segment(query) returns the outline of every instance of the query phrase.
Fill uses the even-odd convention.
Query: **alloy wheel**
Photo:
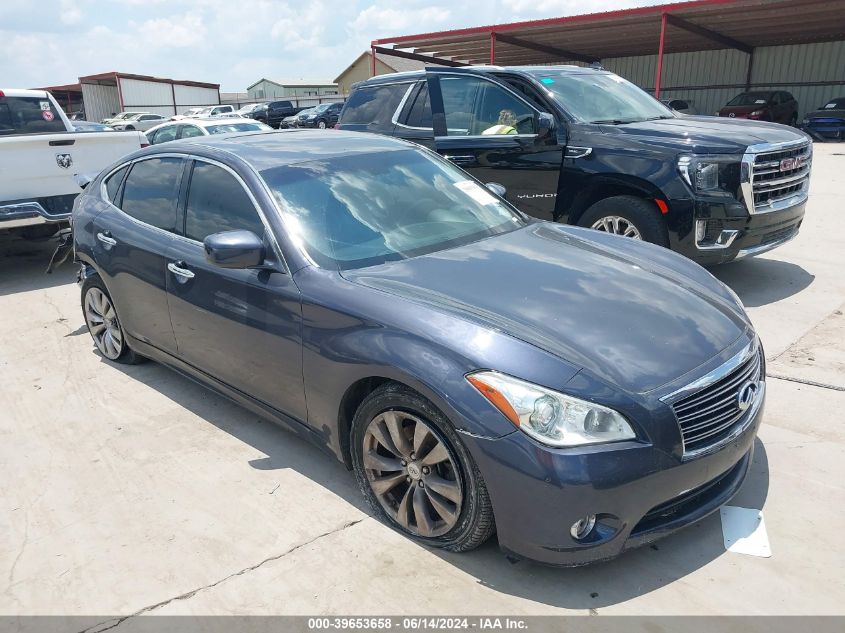
[[[325,121],[319,121],[318,123],[318,127],[321,129],[326,129],[327,126]]]
[[[113,306],[108,296],[98,288],[92,287],[88,291],[85,297],[85,317],[87,326],[98,349],[103,355],[112,360],[116,360],[123,352],[124,338],[123,333]]]
[[[641,233],[633,223],[623,217],[617,216],[605,216],[596,221],[591,227],[592,229],[602,231],[636,239],[642,239]]]
[[[383,509],[403,528],[415,536],[426,537],[437,537],[447,533],[457,524],[463,501],[462,484],[456,458],[441,438],[421,419],[407,412],[391,410],[380,414],[370,421],[363,438],[363,466],[369,484]]]

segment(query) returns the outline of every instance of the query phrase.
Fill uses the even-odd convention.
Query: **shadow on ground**
[[[798,264],[773,259],[749,258],[709,268],[710,272],[733,289],[747,307],[760,307],[793,296],[813,283],[815,277]]]
[[[54,239],[32,241],[24,240],[11,234],[0,234],[0,296],[10,295],[15,293],[40,290],[74,282],[76,278],[77,266],[69,262],[64,264],[51,274],[45,272],[58,242]]]
[[[439,556],[492,590],[557,607],[571,609],[596,609],[627,601],[665,586],[699,569],[725,553],[719,516],[716,514],[651,546],[630,552],[611,562],[593,566],[570,569],[552,568],[524,561],[514,562],[499,551],[495,537],[476,551],[460,554],[432,550]],[[149,362],[138,366],[114,365],[135,379],[153,388],[206,421],[265,454],[265,458],[248,462],[251,467],[264,470],[293,469],[365,512],[369,512],[351,472],[333,457],[273,423],[261,420],[241,407],[157,363]],[[755,445],[755,455],[747,480],[731,505],[762,509],[768,492],[768,464],[765,448],[758,439]]]

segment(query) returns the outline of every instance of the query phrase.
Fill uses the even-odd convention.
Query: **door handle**
[[[167,264],[168,270],[174,274],[184,279],[190,279],[194,278],[195,274],[191,271],[182,267],[186,264],[180,261],[181,262],[172,262]]]
[[[476,162],[476,155],[445,155],[445,159],[446,158],[455,164],[461,165],[462,164],[468,164]]]
[[[108,246],[115,246],[117,243],[117,241],[111,237],[109,230],[104,232],[98,232],[96,236],[99,241]]]

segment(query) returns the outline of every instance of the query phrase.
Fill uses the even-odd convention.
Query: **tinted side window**
[[[342,123],[367,125],[368,129],[380,131],[390,131],[393,127],[392,118],[409,87],[408,83],[361,88],[355,91],[349,98],[342,112]],[[339,109],[344,105],[339,104],[331,107]]]
[[[128,169],[128,166],[120,169],[110,176],[108,178],[105,183],[108,199],[113,202],[114,202],[124,176]]]
[[[180,139],[188,138],[200,136],[204,136],[202,130],[196,126],[192,125],[182,125],[181,128]]]
[[[9,134],[56,133],[66,131],[64,123],[52,106],[52,102],[46,97],[19,97],[1,96],[0,101],[0,135]]]
[[[428,129],[432,128],[432,115],[430,99],[427,82],[422,85],[416,96],[412,105],[405,124],[411,127],[424,128]]]
[[[135,163],[127,177],[122,198],[121,209],[127,214],[144,223],[169,231],[174,231],[176,222],[176,207],[182,170],[182,160],[178,158],[154,158]]]
[[[219,232],[234,230],[248,230],[259,236],[264,235],[264,226],[251,200],[241,184],[227,171],[215,165],[197,161],[191,177],[186,209],[186,237],[202,242],[208,235]]]
[[[533,111],[526,104],[497,84],[474,77],[448,77],[441,77],[440,82],[448,135],[531,134],[535,133]]]

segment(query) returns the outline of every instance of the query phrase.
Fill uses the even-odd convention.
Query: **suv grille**
[[[755,352],[731,372],[700,390],[674,403],[673,408],[679,424],[683,440],[685,455],[701,451],[719,443],[731,434],[735,427],[741,424],[748,408],[742,409],[739,404],[741,390],[750,381],[756,384],[763,378],[762,348],[758,347]]]
[[[811,168],[812,150],[810,142],[804,142],[799,145],[782,149],[769,149],[747,155],[746,160],[750,165],[750,195],[747,200],[751,213],[762,213],[777,208],[777,203],[788,201],[795,196],[806,195]]]

